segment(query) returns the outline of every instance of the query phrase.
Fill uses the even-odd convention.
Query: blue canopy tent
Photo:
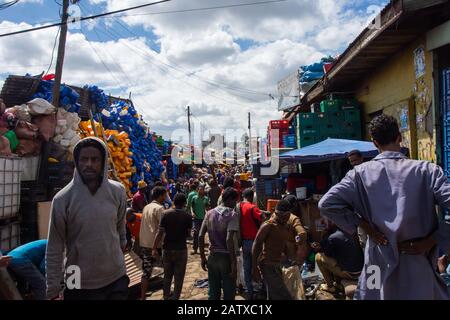
[[[355,150],[359,150],[365,158],[372,158],[378,155],[378,151],[372,142],[352,140],[338,139],[328,138],[328,139],[313,145],[283,153],[280,157],[281,160],[289,162],[295,162],[303,164],[322,162],[346,158],[348,152]]]

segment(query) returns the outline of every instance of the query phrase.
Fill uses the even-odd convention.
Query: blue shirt
[[[9,252],[8,255],[12,257],[11,261],[10,266],[19,266],[28,263],[33,263],[36,267],[40,269],[41,273],[45,274],[45,255],[47,244],[47,240],[40,240],[31,242],[21,246]]]

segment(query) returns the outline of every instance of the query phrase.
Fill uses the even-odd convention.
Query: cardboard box
[[[48,230],[50,217],[51,201],[47,202],[39,202],[38,205],[38,235],[39,239],[47,239],[48,235]]]

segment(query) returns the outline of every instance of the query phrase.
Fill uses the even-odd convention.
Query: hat
[[[292,206],[288,200],[282,199],[284,200],[280,200],[277,204],[275,210],[279,212],[289,212],[292,208]]]
[[[297,200],[297,197],[295,195],[289,194],[287,195],[283,198],[283,199],[287,201],[292,205],[290,206],[294,206]]]
[[[147,185],[145,181],[143,180],[142,180],[138,182],[138,189],[143,189],[147,187]]]

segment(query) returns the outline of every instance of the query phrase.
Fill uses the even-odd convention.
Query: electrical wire
[[[81,30],[82,32],[85,36],[88,43],[92,50],[95,54],[106,70],[110,73],[112,80],[114,80],[118,86],[119,88],[123,88],[123,87],[120,82],[112,71],[104,61],[101,57],[97,50],[94,46],[87,38],[82,28]]]
[[[172,14],[170,13],[184,13],[196,11],[218,10],[219,9],[239,7],[248,6],[260,5],[274,3],[289,1],[290,0],[272,0],[268,1],[264,1],[248,3],[244,3],[212,7],[196,8],[189,9],[168,11],[148,13],[143,13],[139,15]],[[93,19],[106,17],[120,13],[154,5],[162,3],[172,1],[170,0],[162,0],[159,1],[142,5],[123,9],[118,10],[86,17],[81,17],[78,21],[83,21]],[[60,22],[49,25],[33,28],[23,30],[4,34],[0,34],[0,37],[10,36],[18,34],[40,30],[53,27],[61,25],[65,23]],[[134,15],[118,15],[118,17],[136,16]]]
[[[247,3],[243,3],[227,5],[218,6],[187,9],[176,10],[168,11],[154,12],[142,13],[122,15],[118,15],[113,17],[109,17],[107,18],[129,17],[136,16],[159,15],[164,14],[185,13],[203,11],[215,10],[240,7],[249,6],[262,5],[290,1],[288,0],[271,0],[267,1],[263,1]]]
[[[159,4],[172,1],[173,0],[161,0],[159,1],[158,1],[141,5],[122,9],[95,15],[87,17],[82,17],[77,21],[81,21],[99,18],[110,15],[137,9],[150,6]],[[61,22],[53,24],[44,26],[43,26],[32,28],[14,32],[12,32],[4,34],[0,34],[0,37],[3,37],[15,35],[50,28],[57,26],[62,26],[60,25],[71,23],[69,22]]]
[[[164,64],[168,67],[176,70],[183,73],[188,77],[194,77],[207,84],[219,88],[224,88],[233,91],[235,91],[247,94],[260,95],[265,96],[270,98],[270,94],[244,88],[240,88],[235,86],[231,86],[227,84],[220,83],[220,82],[205,78],[206,77],[201,77],[195,74],[195,72],[189,71],[185,69],[173,62],[168,61],[171,63],[167,64],[160,62]],[[127,31],[132,35],[138,38],[140,37],[137,34],[120,22],[117,18],[116,21],[123,29]],[[246,97],[238,96],[245,99],[246,98],[255,102],[260,102]]]
[[[0,10],[4,10],[11,7],[19,2],[21,0],[12,0],[14,1],[10,1],[0,4]]]
[[[170,76],[169,69],[165,68],[157,64],[153,61],[155,59],[149,53],[140,49],[141,48],[134,47],[124,42],[123,44],[127,46],[131,50],[135,52],[150,63],[157,67],[159,69],[164,73],[166,73]],[[173,79],[183,82],[184,84],[193,88],[207,95],[216,99],[218,99],[227,103],[230,104],[236,105],[240,105],[244,107],[248,107],[248,105],[246,105],[239,103],[235,101],[231,101],[214,95],[207,91],[195,86],[188,82],[178,78],[172,76]],[[114,37],[113,40],[115,40]]]
[[[47,70],[45,73],[45,75],[48,74],[49,71],[53,63],[55,51],[57,42],[58,36],[60,32],[61,28],[58,28],[58,30],[56,34],[53,47],[52,52],[51,60]]]

